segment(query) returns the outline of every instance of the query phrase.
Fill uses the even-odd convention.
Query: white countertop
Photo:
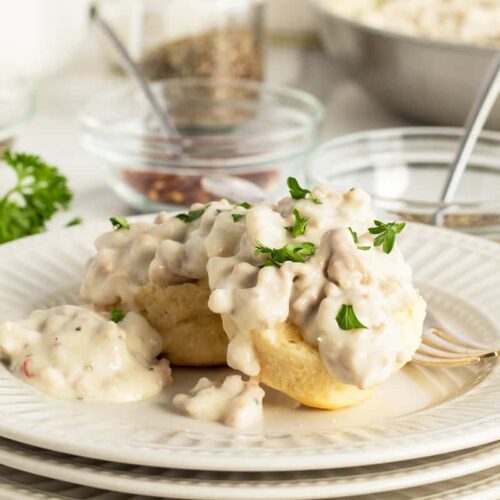
[[[112,73],[98,51],[89,43],[82,52],[64,72],[43,83],[39,91],[36,114],[20,133],[14,146],[16,150],[37,154],[60,168],[69,179],[75,198],[70,213],[55,219],[51,225],[57,225],[75,215],[83,217],[87,222],[92,219],[111,215],[133,213],[131,209],[113,193],[104,179],[105,172],[99,160],[84,151],[79,143],[78,108],[93,93],[111,86],[122,78]],[[409,123],[393,115],[378,104],[358,85],[345,77],[325,55],[317,51],[282,48],[270,48],[267,54],[267,70],[266,75],[268,80],[294,86],[311,92],[324,102],[327,112],[322,137],[326,139],[355,131],[404,125]]]

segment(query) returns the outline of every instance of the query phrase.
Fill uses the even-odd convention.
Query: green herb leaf
[[[66,227],[70,227],[82,224],[83,223],[83,219],[80,217],[76,217],[72,219],[66,224]]]
[[[372,247],[368,246],[363,246],[359,245],[359,238],[356,232],[350,227],[348,227],[348,229],[352,237],[354,242],[359,250],[361,250],[365,251],[370,249]]]
[[[350,227],[348,227],[348,229],[352,237],[355,244],[358,245],[359,243],[359,239],[357,233]]]
[[[245,214],[232,214],[232,218],[235,223],[239,221],[245,217]]]
[[[131,228],[128,222],[125,217],[119,216],[114,216],[109,219],[112,225],[113,229],[115,231],[123,229],[127,230]]]
[[[249,203],[247,202],[243,202],[235,206],[237,207],[241,207],[247,209],[253,208],[251,207],[253,206]]]
[[[209,206],[209,205],[206,206],[200,209],[190,211],[186,213],[182,213],[175,216],[181,220],[185,223],[190,223],[200,218],[204,213]]]
[[[295,243],[290,243],[280,248],[272,248],[264,246],[263,244],[257,241],[256,243],[255,256],[258,256],[262,254],[269,254],[263,265],[260,267],[273,266],[280,267],[284,262],[289,261],[303,263],[315,253],[315,244],[308,242],[293,244]]]
[[[121,310],[117,309],[113,309],[110,313],[110,320],[116,323],[120,322],[125,317],[125,313]]]
[[[336,319],[338,325],[342,330],[349,331],[355,329],[367,329],[367,327],[360,322],[355,313],[352,305],[343,304],[337,314]]]
[[[304,234],[307,226],[309,222],[309,219],[305,217],[302,217],[297,209],[293,209],[293,213],[295,220],[295,225],[285,228],[291,233],[292,237],[297,237]]]
[[[247,202],[243,202],[235,206],[235,208],[242,207],[240,208],[248,209],[252,208],[252,205]],[[235,222],[235,223],[239,221],[246,216],[244,215],[246,214],[242,214],[236,213],[238,214],[232,214],[233,221]]]
[[[398,222],[384,223],[374,219],[375,226],[368,229],[371,234],[377,235],[374,241],[374,246],[382,246],[383,250],[388,255],[392,250],[394,246],[397,234],[398,234],[403,230],[406,225],[405,223],[396,223]]]
[[[293,199],[309,199],[317,204],[322,204],[322,201],[318,198],[309,190],[301,187],[298,182],[296,178],[292,177],[288,177],[287,184],[289,189],[290,195]]]
[[[72,199],[72,194],[68,187],[66,178],[61,174],[57,168],[46,163],[37,156],[21,153],[13,153],[7,150],[0,159],[4,161],[6,165],[12,169],[16,175],[16,181],[14,186],[6,192],[0,200],[0,244],[26,236],[43,232],[46,228],[46,224],[57,211],[68,208]]]

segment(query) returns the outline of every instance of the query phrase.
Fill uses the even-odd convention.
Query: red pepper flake
[[[193,175],[182,175],[168,174],[160,172],[138,170],[131,166],[124,168],[122,175],[124,182],[135,191],[147,197],[150,201],[158,203],[175,204],[188,206],[196,202],[205,204],[216,199],[211,193],[205,191],[201,184],[201,176]],[[245,180],[249,180],[264,189],[268,189],[276,184],[279,178],[279,173],[277,169],[272,169],[268,170],[236,175]],[[223,170],[215,172],[216,173],[224,172]]]
[[[26,377],[30,378],[34,377],[33,368],[32,363],[33,365],[32,357],[28,357],[24,360],[23,365],[23,371]]]

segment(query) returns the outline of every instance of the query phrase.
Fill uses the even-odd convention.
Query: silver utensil
[[[91,18],[105,35],[119,54],[124,65],[140,87],[166,138],[171,139],[179,139],[181,136],[166,106],[161,106],[140,66],[135,63],[124,45],[111,27],[99,14],[97,7],[93,6],[91,10]],[[265,200],[265,192],[256,184],[246,180],[220,174],[213,176],[204,176],[201,180],[203,189],[214,196],[238,202],[244,200],[256,202]],[[176,145],[174,140],[172,147],[172,153],[181,157],[183,152],[181,145]]]
[[[224,198],[230,201],[237,202],[245,201],[253,203],[263,202],[266,198],[265,191],[259,186],[253,182],[241,178],[228,176],[223,174],[219,175],[204,176],[201,180],[201,185],[203,189],[217,197]]]
[[[440,201],[444,204],[449,204],[455,195],[479,136],[500,92],[500,51],[494,57],[486,76],[478,92],[468,116],[464,128],[464,133],[454,160],[450,165],[449,172],[442,192]],[[500,350],[490,349],[479,349],[471,344],[463,341],[452,334],[441,329],[433,317],[428,314],[427,321],[431,320],[435,325],[424,329],[422,340],[420,345],[412,360],[414,363],[437,367],[457,367],[480,362],[487,359],[492,359],[499,356]],[[432,218],[432,223],[439,225],[443,224],[445,213],[452,207],[448,206],[437,211]]]
[[[464,126],[464,134],[453,162],[451,163],[447,179],[443,188],[440,200],[443,204],[449,204],[453,199],[471,156],[479,136],[500,92],[500,51],[494,55],[491,65],[477,94]],[[432,222],[436,225],[442,225],[445,212],[451,208],[449,206],[439,210],[433,215]]]
[[[179,138],[180,135],[167,109],[161,106],[155,95],[151,89],[146,77],[139,66],[134,62],[126,48],[109,24],[100,16],[97,8],[94,4],[91,9],[91,18],[100,29],[102,33],[106,36],[120,56],[123,63],[126,68],[136,81],[142,91],[148,102],[152,111],[155,115],[166,137],[170,139]]]
[[[435,367],[455,367],[464,366],[481,362],[485,360],[497,358],[500,354],[500,349],[497,350],[480,348],[436,327],[432,327],[425,330],[419,347],[413,357],[412,362],[421,365]]]

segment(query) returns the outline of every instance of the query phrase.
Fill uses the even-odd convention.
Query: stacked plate
[[[500,498],[500,370],[494,360],[473,366],[453,369],[429,369],[410,364],[391,378],[372,399],[357,407],[331,413],[296,407],[277,394],[267,391],[263,426],[238,432],[218,424],[193,420],[175,413],[171,404],[172,394],[188,389],[201,376],[222,377],[226,370],[174,370],[174,386],[155,399],[131,404],[96,404],[58,400],[46,397],[14,378],[6,368],[0,367],[0,467],[0,498],[77,498],[122,499],[146,496],[191,499],[252,499],[361,498],[406,499],[411,498]],[[401,236],[401,245],[415,272],[415,278],[433,314],[449,330],[487,346],[500,346],[500,252],[497,244],[456,233],[419,225],[410,225]],[[34,308],[75,300],[83,263],[92,253],[93,238],[108,227],[105,223],[32,237],[0,247],[0,319],[25,316]]]

